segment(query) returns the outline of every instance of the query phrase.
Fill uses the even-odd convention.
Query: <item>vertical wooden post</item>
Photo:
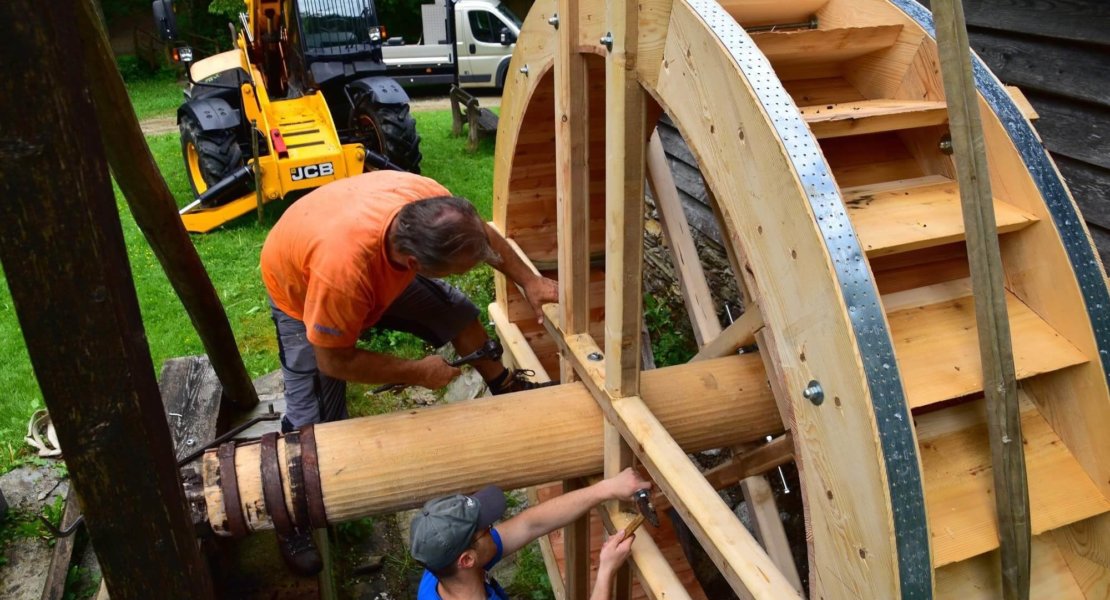
[[[562,325],[565,331],[575,334],[587,332],[589,324],[589,245],[588,92],[587,70],[584,57],[577,50],[579,30],[578,0],[559,0],[557,7],[558,37],[554,68],[555,90],[556,169],[559,243],[559,288]],[[585,515],[564,530],[564,539],[567,599],[585,599],[589,594],[589,516]],[[560,358],[561,382],[568,383],[578,379],[568,361]],[[574,490],[582,482],[568,481],[564,483],[564,492]]]
[[[608,5],[608,20],[612,41],[606,64],[606,298],[605,321],[606,388],[615,397],[638,395],[640,347],[639,327],[642,316],[642,289],[645,134],[645,96],[635,76],[637,43],[637,2],[629,0],[612,0]]]
[[[238,409],[249,410],[258,404],[257,395],[237,347],[226,313],[197,253],[182,224],[174,200],[149,151],[115,63],[103,25],[92,0],[76,2],[76,32],[81,37],[76,53],[67,56],[66,61],[82,56],[93,103],[88,113],[81,115],[84,120],[95,114],[110,167],[134,217],[189,315],[224,389],[224,394]],[[86,152],[86,147],[73,147],[72,159],[79,159]]]
[[[76,4],[11,0],[0,4],[0,20],[7,24],[0,46],[0,64],[6,65],[0,83],[0,192],[7,201],[0,203],[0,257],[36,376],[58,432],[74,487],[81,496],[84,515],[113,600],[160,598],[213,598],[211,578],[198,549],[175,464],[168,429],[144,333],[115,200],[88,91],[90,83],[82,66]]]
[[[605,386],[610,395],[618,398],[639,395],[641,353],[643,234],[645,155],[645,97],[636,76],[638,33],[638,2],[630,0],[611,0],[606,8],[610,49],[606,61],[606,215],[605,344]],[[605,474],[610,477],[632,464],[632,453],[612,422],[605,421]],[[617,573],[614,597],[626,599],[632,594],[629,567],[625,566]]]
[[[1001,260],[977,94],[971,69],[969,48],[962,4],[959,0],[933,0],[936,32],[963,213],[983,373],[983,388],[987,406],[995,498],[999,528],[1003,597],[1009,600],[1030,598],[1031,533],[1028,488],[1014,366]]]

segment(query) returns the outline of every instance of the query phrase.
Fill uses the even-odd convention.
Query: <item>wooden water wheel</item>
[[[445,406],[315,426],[277,442],[268,495],[295,524],[317,526],[418,505],[430,497],[492,483],[511,488],[611,472],[638,458],[688,526],[733,591],[758,598],[990,598],[999,596],[999,547],[975,318],[954,162],[945,150],[949,119],[940,85],[931,16],[911,0],[813,0],[809,2],[650,0],[597,3],[539,0],[524,25],[505,86],[495,168],[495,223],[537,269],[561,280],[559,305],[547,305],[542,326],[517,291],[501,280],[490,313],[513,361],[565,385]],[[1104,433],[1110,421],[1110,292],[1074,204],[1013,98],[980,64],[974,65],[1004,270],[1006,302],[1016,364],[1033,536],[1031,578],[1035,598],[1104,598],[1110,588],[1110,445]],[[701,350],[691,363],[642,371],[640,357],[644,175],[654,190]],[[721,328],[652,126],[665,113],[678,129],[699,165],[746,309],[735,323]],[[264,497],[258,444],[211,451],[186,486],[196,514],[224,536],[273,527]],[[807,552],[805,584],[770,529],[756,542],[713,489],[791,460],[799,472]],[[671,535],[651,529],[635,543],[633,558],[638,594],[651,597],[707,597]],[[554,588],[576,598],[588,584],[589,533],[582,525],[569,534],[569,556],[548,545]],[[738,449],[732,463],[705,477],[685,453],[724,447]],[[627,518],[616,506],[598,512],[607,527],[620,527]]]
[[[661,486],[731,583],[760,597],[784,597],[783,580],[798,588],[788,556],[767,547],[780,573],[755,587],[726,546],[745,534],[697,492],[688,471],[666,471],[667,451],[644,448],[659,433],[616,404],[638,393],[642,203],[645,173],[663,219],[702,359],[723,356],[754,343],[758,360],[731,361],[718,369],[746,369],[771,385],[775,426],[734,441],[751,442],[788,432],[801,480],[809,538],[809,591],[811,598],[997,597],[998,545],[975,321],[955,168],[946,146],[948,120],[930,14],[910,0],[819,0],[804,3],[680,1],[585,3],[549,0],[536,2],[520,35],[502,103],[495,176],[495,223],[544,274],[561,278],[561,305],[539,326],[518,291],[501,281],[491,315],[518,362],[571,382],[580,377],[652,472],[677,477]],[[1033,532],[1032,579],[1035,597],[1105,597],[1110,573],[1104,557],[1110,529],[1110,444],[1100,432],[1110,421],[1107,387],[1110,314],[1105,280],[1074,204],[1011,95],[977,62],[975,70],[1005,275],[1007,303],[1021,402]],[[664,112],[684,136],[701,169],[747,308],[736,323],[722,329],[653,129]],[[668,561],[678,575],[672,580],[639,566],[643,594],[652,597],[676,582],[704,598],[670,537],[635,558]],[[560,544],[554,544],[548,560],[567,571]],[[744,556],[762,574],[763,560]]]

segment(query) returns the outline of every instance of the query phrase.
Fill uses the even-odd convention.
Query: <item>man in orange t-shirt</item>
[[[346,418],[345,382],[414,384],[434,389],[442,387],[461,372],[436,355],[413,361],[360,349],[354,345],[363,331],[373,327],[411,332],[436,347],[450,342],[461,357],[482,347],[488,339],[474,304],[455,288],[436,278],[463,273],[486,261],[522,287],[537,316],[543,303],[557,302],[557,283],[533,273],[516,255],[500,234],[486,224],[467,200],[453,196],[434,180],[404,172],[378,171],[332,182],[294,202],[269,233],[261,253],[261,269],[277,329],[287,408],[281,427],[286,432],[303,425]],[[485,359],[472,363],[495,394],[536,387],[519,371],[509,371],[498,360]]]

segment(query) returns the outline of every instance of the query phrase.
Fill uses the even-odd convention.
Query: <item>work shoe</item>
[[[323,563],[319,552],[315,545],[310,531],[296,531],[288,536],[277,534],[277,541],[282,556],[289,569],[298,575],[308,577],[317,575],[322,569]]]
[[[493,380],[487,383],[492,394],[497,395],[535,389],[555,385],[559,382],[552,381],[546,382],[536,382],[527,378],[534,376],[535,372],[531,370],[517,369],[507,369]]]

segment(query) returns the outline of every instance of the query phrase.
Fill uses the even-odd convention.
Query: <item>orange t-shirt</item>
[[[290,206],[269,233],[261,252],[261,270],[264,283],[274,304],[285,313],[305,322],[309,342],[320,347],[352,347],[362,331],[377,322],[390,304],[413,280],[416,271],[398,267],[389,261],[386,249],[387,230],[401,207],[409,202],[449,194],[445,188],[433,180],[406,172],[378,171],[336,181],[311,192]]]

